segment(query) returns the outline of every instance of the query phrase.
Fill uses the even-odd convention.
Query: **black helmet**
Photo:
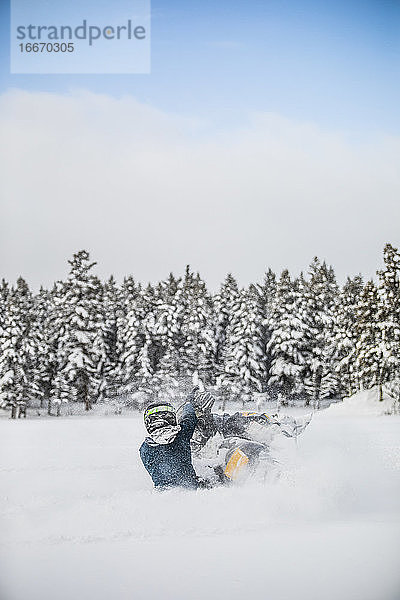
[[[144,413],[144,423],[147,430],[150,435],[159,428],[167,426],[177,426],[176,412],[172,404],[160,402],[161,403],[154,403],[148,406]]]

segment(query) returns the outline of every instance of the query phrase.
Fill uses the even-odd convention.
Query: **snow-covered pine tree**
[[[276,275],[270,267],[266,273],[265,273],[263,282],[260,286],[260,292],[262,296],[263,303],[266,308],[268,315],[268,310],[272,308],[274,301],[277,288],[277,280]]]
[[[33,297],[28,285],[24,279],[18,278],[14,294],[14,302],[17,307],[19,318],[22,328],[23,335],[19,349],[23,364],[23,382],[21,392],[22,403],[29,405],[40,395],[40,383],[35,372],[35,357],[37,349],[35,345],[34,334],[34,325],[35,319]]]
[[[396,248],[387,243],[384,249],[384,257],[385,269],[378,271],[379,281],[379,288],[376,287],[373,281],[369,281],[361,294],[357,308],[356,333],[357,337],[355,353],[356,357],[356,371],[359,388],[369,388],[376,384],[379,388],[380,399],[383,400],[383,384],[397,379],[400,373],[400,295],[399,284],[400,256]]]
[[[254,304],[254,313],[257,317],[258,341],[262,354],[261,355],[259,368],[261,376],[261,389],[266,390],[269,375],[268,372],[268,366],[270,363],[271,357],[268,349],[267,348],[267,344],[269,340],[270,332],[266,326],[265,316],[266,311],[264,291],[258,284],[250,284],[248,290]]]
[[[94,372],[92,377],[91,386],[92,395],[94,403],[105,398],[107,390],[107,376],[108,356],[107,337],[109,332],[107,329],[107,320],[105,311],[104,294],[104,287],[99,278],[91,275],[92,289],[92,294],[91,309],[94,329],[95,333],[92,345],[92,352],[94,367]]]
[[[3,407],[11,407],[11,415],[14,419],[18,414],[20,409],[24,409],[31,401],[35,388],[32,382],[35,352],[32,334],[33,308],[32,295],[27,284],[21,276],[17,281],[16,287],[11,290],[7,295],[4,305],[1,346],[0,367],[0,402]]]
[[[47,375],[45,380],[44,393],[44,397],[47,401],[47,414],[52,415],[54,406],[56,409],[56,414],[59,415],[61,410],[61,405],[68,403],[69,397],[69,387],[68,383],[65,379],[64,369],[66,362],[66,357],[63,351],[63,340],[65,339],[66,325],[64,306],[64,299],[66,292],[66,283],[58,280],[54,285],[50,293],[49,311],[46,318],[45,329],[48,339]]]
[[[228,340],[225,355],[224,371],[219,378],[218,385],[229,389],[231,394],[237,397],[241,396],[243,401],[252,397],[253,393],[262,391],[262,383],[265,379],[265,366],[264,361],[265,355],[262,337],[262,316],[258,299],[255,295],[253,289],[245,289],[240,291],[232,309],[231,321],[228,328]]]
[[[90,273],[95,263],[91,263],[88,251],[83,250],[73,255],[70,262],[71,268],[62,299],[62,318],[64,326],[62,335],[59,341],[59,361],[61,365],[61,371],[58,375],[58,390],[65,397],[65,386],[68,387],[68,399],[72,402],[82,402],[87,410],[91,409],[93,403],[97,401],[99,390],[99,363],[101,359],[101,353],[96,342],[98,335],[98,326],[101,301],[99,297],[99,280]],[[60,394],[52,400],[60,402]]]
[[[113,384],[109,391],[110,393],[118,394],[125,382],[125,375],[126,371],[124,358],[127,352],[126,344],[130,338],[130,328],[128,325],[128,314],[136,304],[136,301],[142,290],[141,285],[136,283],[132,276],[124,277],[120,292],[120,306],[121,310],[117,318],[117,332],[116,353],[118,357],[118,363],[115,371],[115,375]]]
[[[378,290],[373,280],[367,282],[360,296],[356,311],[356,324],[355,331],[357,338],[355,350],[355,354],[356,376],[359,389],[369,388],[375,385],[382,387],[384,371],[384,358],[382,350],[381,337],[381,327],[378,321],[379,307],[380,300]]]
[[[215,374],[217,378],[223,374],[225,358],[228,341],[228,330],[233,311],[233,307],[239,296],[239,290],[237,282],[233,275],[229,273],[221,286],[219,293],[214,296],[213,301],[213,310],[215,326],[215,342],[216,346],[215,353]]]
[[[336,353],[336,372],[338,373],[340,385],[340,390],[343,395],[351,395],[357,391],[358,385],[355,361],[356,361],[357,323],[357,308],[363,288],[363,281],[361,275],[352,278],[348,277],[339,295],[336,311],[337,323],[337,331],[335,339]]]
[[[0,298],[1,307],[0,314],[0,408],[11,408],[12,412],[12,417],[16,418],[18,396],[16,386],[18,375],[22,370],[18,363],[18,353],[17,346],[22,336],[22,329],[18,317],[17,310],[13,303],[12,292],[3,280]]]
[[[272,357],[268,385],[276,389],[281,397],[285,399],[285,403],[303,394],[304,388],[304,373],[310,341],[308,335],[307,324],[303,309],[299,281],[292,283],[288,270],[284,270],[277,285],[276,294],[269,323],[272,332],[268,347]]]
[[[387,382],[396,378],[400,375],[400,284],[399,280],[400,270],[400,255],[397,249],[390,244],[386,244],[384,250],[384,269],[378,271],[379,283],[378,288],[379,300],[378,313],[377,317],[380,329],[381,344],[383,364],[382,383]],[[383,398],[381,385],[380,387],[380,397]]]
[[[140,345],[136,360],[137,366],[136,378],[137,382],[138,390],[146,393],[151,401],[156,398],[155,394],[153,378],[156,372],[161,352],[154,333],[156,320],[156,315],[158,299],[157,292],[150,283],[142,295],[142,317],[139,323],[139,334]]]
[[[334,361],[335,353],[336,318],[335,309],[338,293],[338,288],[332,267],[328,267],[324,261],[322,265],[316,256],[309,267],[310,278],[305,289],[306,296],[307,318],[309,333],[312,344],[305,379],[305,389],[308,397],[306,401],[307,406],[312,401],[314,408],[319,409],[321,399],[334,397],[338,390],[338,384]]]
[[[157,374],[162,392],[166,395],[170,394],[173,388],[177,387],[179,378],[181,374],[180,355],[180,349],[184,345],[183,322],[183,305],[181,301],[182,287],[182,279],[176,279],[171,272],[168,279],[169,280],[161,282],[157,304],[155,308],[155,321],[153,331],[153,335],[160,352],[157,367]]]
[[[176,296],[179,286],[181,282],[181,278],[176,278],[171,271],[166,281],[161,282],[160,287],[160,292],[159,297],[160,295],[161,300],[168,302],[172,301]]]
[[[184,375],[191,377],[195,383],[199,378],[206,383],[212,383],[214,367],[215,347],[212,318],[212,304],[204,282],[198,273],[194,275],[187,266],[180,296],[182,308],[182,332],[184,336],[184,343],[180,350],[180,359]]]
[[[139,326],[140,322],[138,312],[138,301],[137,298],[131,303],[123,323],[121,323],[118,332],[119,362],[117,373],[117,380],[121,388],[126,392],[128,387],[133,385],[137,368],[137,356],[140,348],[139,331]]]
[[[276,274],[269,268],[267,272],[265,273],[263,283],[259,286],[260,300],[262,308],[262,326],[263,346],[266,352],[265,359],[265,367],[267,375],[270,371],[272,362],[272,358],[268,343],[272,334],[272,324],[271,322],[272,312],[275,300],[277,285]],[[266,389],[268,389],[268,385],[266,385]]]
[[[49,314],[51,310],[51,294],[41,286],[39,293],[33,297],[33,315],[31,333],[34,346],[34,357],[32,365],[31,381],[32,389],[32,397],[39,401],[39,407],[43,409],[45,398],[49,397],[51,382],[51,356],[50,339],[48,326],[49,322]]]
[[[10,293],[8,284],[3,278],[0,287],[0,408],[6,408],[8,401],[8,391],[9,379],[11,375],[9,366],[9,362],[6,358],[6,355],[8,347],[8,341],[9,333],[8,335],[9,321],[7,312],[8,310],[8,300]]]
[[[104,368],[104,376],[107,389],[114,383],[118,366],[119,359],[118,336],[118,321],[124,317],[124,313],[122,303],[122,292],[118,287],[113,276],[111,276],[104,284],[103,299],[104,325],[103,330],[106,358]]]
[[[149,392],[150,382],[154,374],[153,353],[153,330],[155,322],[154,307],[157,301],[154,289],[149,284],[145,290],[137,294],[132,298],[123,328],[121,329],[120,336],[124,350],[120,358],[119,373],[119,379],[122,383],[124,392],[129,393],[139,390]]]

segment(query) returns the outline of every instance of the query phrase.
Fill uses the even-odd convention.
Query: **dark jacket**
[[[190,441],[197,423],[196,415],[193,407],[191,403],[187,403],[184,407],[179,423],[181,428],[173,442],[166,444],[155,444],[150,438],[146,438],[139,449],[140,457],[154,484],[158,488],[180,487],[197,489],[197,479],[195,471],[192,464]]]

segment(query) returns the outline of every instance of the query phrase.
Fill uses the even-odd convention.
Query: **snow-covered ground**
[[[340,415],[334,407],[315,415],[310,425],[297,442],[283,438],[275,448],[275,455],[282,460],[283,475],[277,483],[264,486],[254,482],[242,488],[206,491],[154,493],[136,452],[145,432],[139,415],[29,419],[20,421],[0,419],[0,499],[1,521],[0,561],[0,596],[2,600],[142,600],[240,599],[301,600],[399,600],[400,594],[399,548],[400,544],[400,416],[355,416],[343,409]]]

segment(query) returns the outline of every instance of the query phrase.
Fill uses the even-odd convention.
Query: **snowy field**
[[[0,420],[0,499],[1,521],[0,561],[0,596],[2,600],[158,600],[225,599],[314,600],[398,600],[400,596],[400,416],[355,416],[332,408],[317,414],[297,443],[284,438],[274,450],[282,464],[283,476],[274,484],[263,486],[255,482],[242,488],[205,491],[155,493],[139,461],[138,448],[145,432],[139,415],[28,419],[24,421]]]

